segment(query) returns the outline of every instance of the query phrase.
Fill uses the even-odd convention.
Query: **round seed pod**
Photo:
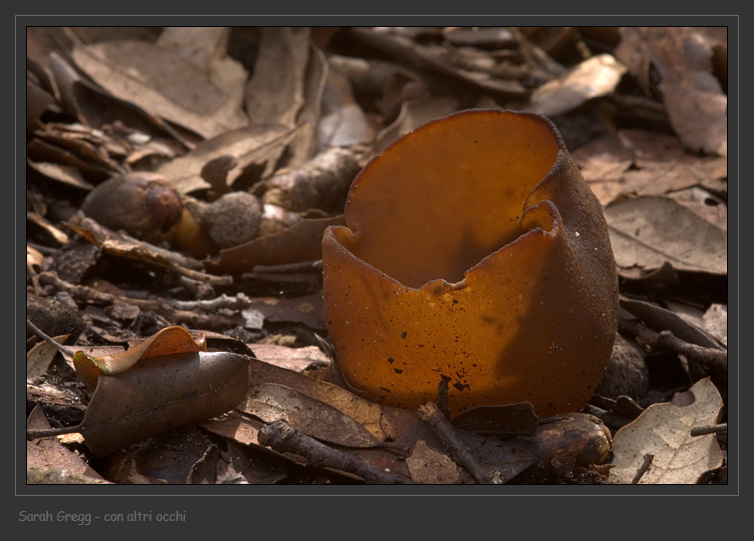
[[[439,402],[446,388],[450,417],[473,407],[530,401],[539,416],[579,410],[598,386],[612,349],[617,326],[618,290],[616,270],[602,207],[581,176],[553,122],[540,115],[496,110],[467,110],[426,124],[392,144],[361,171],[351,186],[345,208],[346,226],[330,226],[323,235],[323,289],[327,326],[344,379],[357,391],[385,405],[412,409],[427,401]]]

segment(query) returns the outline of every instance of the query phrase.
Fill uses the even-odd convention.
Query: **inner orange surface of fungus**
[[[330,226],[323,236],[324,298],[328,329],[342,374],[353,388],[383,405],[412,409],[428,401],[438,402],[441,382],[447,382],[449,411],[452,417],[472,407],[530,401],[539,416],[580,410],[600,382],[611,352],[617,326],[618,288],[614,261],[602,208],[582,177],[554,125],[541,115],[497,110],[469,110],[427,123],[396,141],[362,170],[351,186],[345,209],[346,226]]]

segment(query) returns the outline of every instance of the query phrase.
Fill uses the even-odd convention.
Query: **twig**
[[[645,454],[643,462],[638,469],[634,477],[631,482],[631,484],[638,484],[641,479],[649,469],[654,459],[654,455],[650,454]]]
[[[685,356],[689,360],[700,364],[705,367],[707,371],[727,382],[727,350],[701,346],[687,342],[677,337],[669,330],[664,330],[659,333],[639,323],[624,322],[622,328],[636,335],[639,341],[653,349],[669,350]]]
[[[313,273],[322,271],[322,259],[317,260],[276,265],[257,265],[253,267],[252,272],[255,273],[267,273],[271,274],[284,273],[311,272]]]
[[[417,408],[418,414],[421,419],[429,424],[433,430],[440,438],[451,453],[454,459],[466,468],[479,484],[501,484],[502,474],[495,468],[480,464],[472,452],[459,436],[458,432],[434,403],[429,402]]]
[[[709,434],[714,434],[722,432],[727,432],[727,422],[722,424],[713,425],[705,426],[700,426],[691,428],[690,435],[693,437]]]
[[[215,286],[225,286],[233,284],[233,277],[228,275],[219,276],[203,272],[203,264],[199,261],[182,255],[177,252],[160,247],[134,238],[124,233],[114,232],[100,225],[95,221],[78,212],[65,225],[91,243],[99,247],[104,251],[115,256],[171,270],[194,280],[199,281]]]
[[[28,441],[39,439],[55,437],[59,435],[71,434],[72,433],[80,433],[82,427],[80,424],[74,426],[44,429],[32,430],[27,430],[26,437]]]
[[[74,353],[57,342],[50,337],[35,325],[31,320],[27,318],[26,320],[27,324],[32,330],[36,334],[41,338],[47,342],[52,345],[65,356],[72,357],[74,356]]]
[[[310,466],[317,467],[328,467],[356,474],[367,482],[381,484],[413,484],[412,480],[402,475],[387,472],[370,464],[359,457],[330,447],[296,430],[284,420],[280,419],[262,427],[258,434],[258,440],[261,445],[269,446],[274,450],[281,453],[289,452],[305,457]]]
[[[224,329],[234,324],[219,313],[203,314],[175,308],[163,299],[138,299],[101,292],[85,286],[75,285],[61,279],[53,272],[45,272],[39,274],[40,282],[51,286],[60,291],[66,291],[79,301],[102,305],[110,305],[118,301],[136,306],[143,310],[152,311],[175,323],[184,323],[196,328],[215,329]]]
[[[191,301],[167,300],[170,305],[179,310],[200,310],[208,312],[224,308],[234,310],[242,310],[250,306],[252,301],[244,293],[240,292],[234,297],[230,297],[224,294],[213,299]]]

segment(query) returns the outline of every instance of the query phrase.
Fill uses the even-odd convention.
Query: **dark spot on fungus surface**
[[[391,357],[390,357],[386,360],[388,360],[388,362],[392,364],[394,361],[395,360]]]
[[[394,372],[397,374],[399,374],[403,373],[403,370],[402,369],[394,368]]]
[[[352,183],[345,209],[345,225],[327,228],[322,241],[324,303],[332,344],[349,346],[346,350],[336,348],[338,364],[349,384],[389,406],[412,409],[428,398],[438,397],[437,373],[463,373],[463,383],[446,384],[450,417],[470,408],[529,400],[539,416],[576,411],[587,401],[601,379],[614,342],[618,309],[617,275],[601,206],[586,184],[553,123],[539,115],[496,110],[468,110],[430,122],[394,142],[368,164]],[[407,363],[403,376],[383,363],[398,351]],[[389,397],[382,396],[380,388],[392,390]],[[462,359],[475,359],[461,370]],[[412,341],[406,340],[408,327],[412,329]],[[574,228],[581,233],[575,243]]]

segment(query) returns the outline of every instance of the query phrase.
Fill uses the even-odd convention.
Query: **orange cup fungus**
[[[430,122],[397,140],[364,168],[352,183],[345,209],[346,226],[330,226],[323,236],[324,298],[328,330],[335,348],[337,363],[350,386],[383,405],[412,409],[428,401],[437,402],[442,382],[447,382],[448,406],[451,418],[472,407],[530,401],[540,416],[580,410],[602,379],[617,329],[618,291],[616,270],[602,207],[583,179],[553,122],[537,114],[495,110],[467,110]]]

